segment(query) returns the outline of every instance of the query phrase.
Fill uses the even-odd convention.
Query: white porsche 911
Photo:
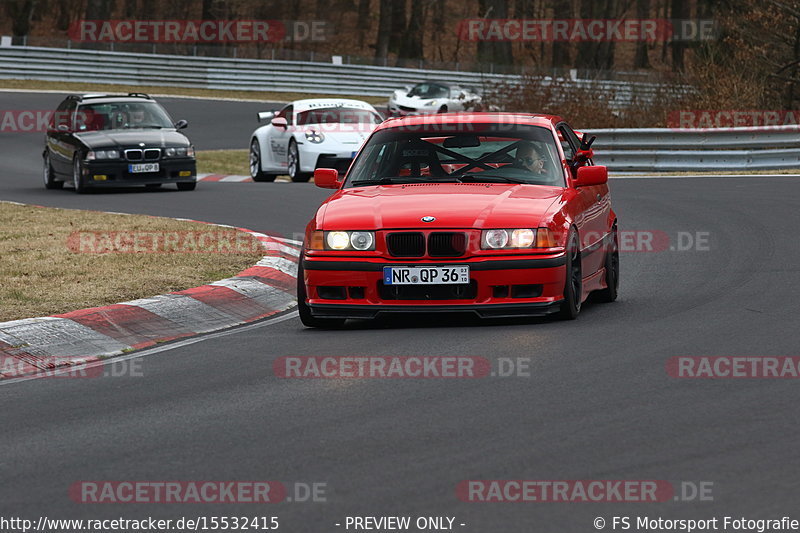
[[[388,111],[391,116],[397,116],[440,113],[478,110],[481,103],[481,96],[470,88],[448,83],[425,81],[412,87],[408,86],[404,89],[395,90],[391,96],[388,105]]]
[[[269,123],[254,130],[250,144],[250,174],[254,181],[274,181],[276,176],[288,174],[293,182],[307,182],[316,168],[336,168],[341,174],[345,173],[364,141],[383,119],[373,106],[363,101],[331,98],[298,100],[287,105],[277,112],[271,111],[258,113],[259,122],[264,121]]]

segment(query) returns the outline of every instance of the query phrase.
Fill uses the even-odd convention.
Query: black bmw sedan
[[[152,188],[174,182],[180,190],[193,190],[196,186],[196,163],[194,149],[187,137],[179,131],[189,124],[184,120],[173,123],[166,111],[147,94],[131,93],[126,96],[93,94],[68,96],[58,107],[51,120],[46,136],[46,144],[43,154],[43,176],[46,189],[59,189],[69,182],[79,194],[91,188],[142,185]]]

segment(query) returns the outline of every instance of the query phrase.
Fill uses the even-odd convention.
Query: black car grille
[[[465,233],[449,232],[444,232],[440,233],[431,233],[428,240],[428,254],[432,257],[457,257],[463,255],[466,251],[466,245],[467,241]]]
[[[398,105],[398,108],[404,111],[409,112],[415,112],[417,109],[413,107],[404,106],[402,105]]]
[[[150,160],[151,161],[158,160],[161,155],[161,151],[160,147],[155,149],[131,149],[125,150],[125,156],[127,160],[132,161]]]
[[[389,253],[393,256],[398,257],[422,257],[425,252],[424,234],[416,232],[404,232],[402,233],[392,233],[387,236],[387,245]]]
[[[467,247],[467,235],[461,232],[435,232],[428,235],[427,252],[430,257],[458,257],[465,254]],[[397,257],[421,257],[425,255],[425,237],[422,233],[414,232],[397,232],[387,235],[387,247],[390,255]]]

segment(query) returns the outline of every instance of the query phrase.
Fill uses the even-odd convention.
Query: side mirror
[[[276,117],[272,119],[271,123],[274,127],[279,128],[286,130],[288,128],[288,124],[286,118],[284,117]]]
[[[606,166],[584,166],[577,169],[577,177],[575,181],[575,187],[589,186],[606,184],[608,180],[608,172]]]
[[[315,185],[321,188],[338,189],[340,186],[338,171],[336,169],[324,168],[317,168],[314,173],[314,181]]]
[[[259,123],[263,121],[268,123],[273,119],[275,115],[275,111],[263,111],[265,112],[261,112],[257,113],[257,119]]]
[[[177,121],[174,125],[177,130],[180,130],[186,128],[189,124],[187,120],[183,119],[182,119],[178,121]]]

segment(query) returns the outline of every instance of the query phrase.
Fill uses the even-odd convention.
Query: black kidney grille
[[[392,233],[387,236],[387,245],[389,253],[393,256],[398,257],[422,257],[425,252],[425,245],[423,233],[411,232],[399,232],[397,233]]]
[[[439,232],[437,233],[431,233],[428,240],[428,254],[432,257],[455,257],[463,255],[466,251],[467,239],[465,234],[457,232]]]

